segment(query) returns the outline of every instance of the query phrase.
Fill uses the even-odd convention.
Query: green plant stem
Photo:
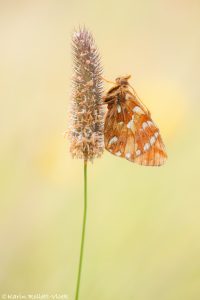
[[[78,300],[79,296],[80,283],[81,277],[82,266],[83,258],[84,247],[85,235],[86,222],[87,212],[87,160],[84,160],[84,211],[83,215],[82,232],[81,241],[80,256],[79,260],[78,275],[77,281],[76,292],[75,300]]]

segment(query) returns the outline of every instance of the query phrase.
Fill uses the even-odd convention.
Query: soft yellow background
[[[0,0],[0,126],[1,136],[0,159],[1,163],[0,174],[1,179],[0,202],[0,293],[30,293],[67,294],[70,300],[74,298],[83,208],[83,161],[72,160],[68,151],[68,141],[64,140],[62,133],[66,130],[70,93],[70,79],[72,72],[70,40],[74,27],[84,24],[92,31],[101,54],[105,77],[111,80],[120,75],[129,73],[133,75],[131,83],[150,110],[155,121],[159,126],[169,154],[169,159],[166,165],[160,168],[148,168],[135,165],[105,152],[103,157],[89,166],[89,199],[87,232],[80,300],[200,300],[200,186],[199,182],[200,146],[199,136],[200,80],[200,2],[195,0],[143,1],[126,0],[118,1],[21,0]]]

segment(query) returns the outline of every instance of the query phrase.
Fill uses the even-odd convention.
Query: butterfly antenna
[[[146,106],[139,97],[134,89],[130,84],[129,82],[128,84],[131,88],[133,91],[134,95],[139,101],[141,103],[148,113],[150,116],[150,113],[147,107]]]
[[[116,83],[117,82],[113,82],[108,80],[101,76],[101,79],[104,81],[108,83],[110,83],[115,85]]]

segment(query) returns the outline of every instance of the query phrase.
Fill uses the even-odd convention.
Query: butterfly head
[[[111,103],[115,102],[116,98],[120,93],[121,95],[121,88],[126,88],[130,85],[128,81],[130,79],[131,75],[125,75],[127,76],[122,76],[115,79],[115,83],[107,80],[106,81],[110,83],[113,83],[114,85],[107,93],[104,97],[104,103]],[[105,80],[104,77],[103,79]]]
[[[117,85],[123,85],[124,86],[129,85],[128,80],[130,79],[131,75],[125,75],[127,76],[122,76],[115,79]]]

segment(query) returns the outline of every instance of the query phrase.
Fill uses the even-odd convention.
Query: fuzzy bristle
[[[74,32],[72,39],[72,47],[74,68],[73,66],[74,73],[72,80],[72,87],[73,85],[70,117],[70,124],[68,134],[70,141],[70,150],[72,157],[87,160],[92,160],[102,155],[104,148],[104,110],[102,100],[102,81],[101,76],[102,70],[100,62],[100,57],[93,38],[90,32],[89,32],[84,28]]]

